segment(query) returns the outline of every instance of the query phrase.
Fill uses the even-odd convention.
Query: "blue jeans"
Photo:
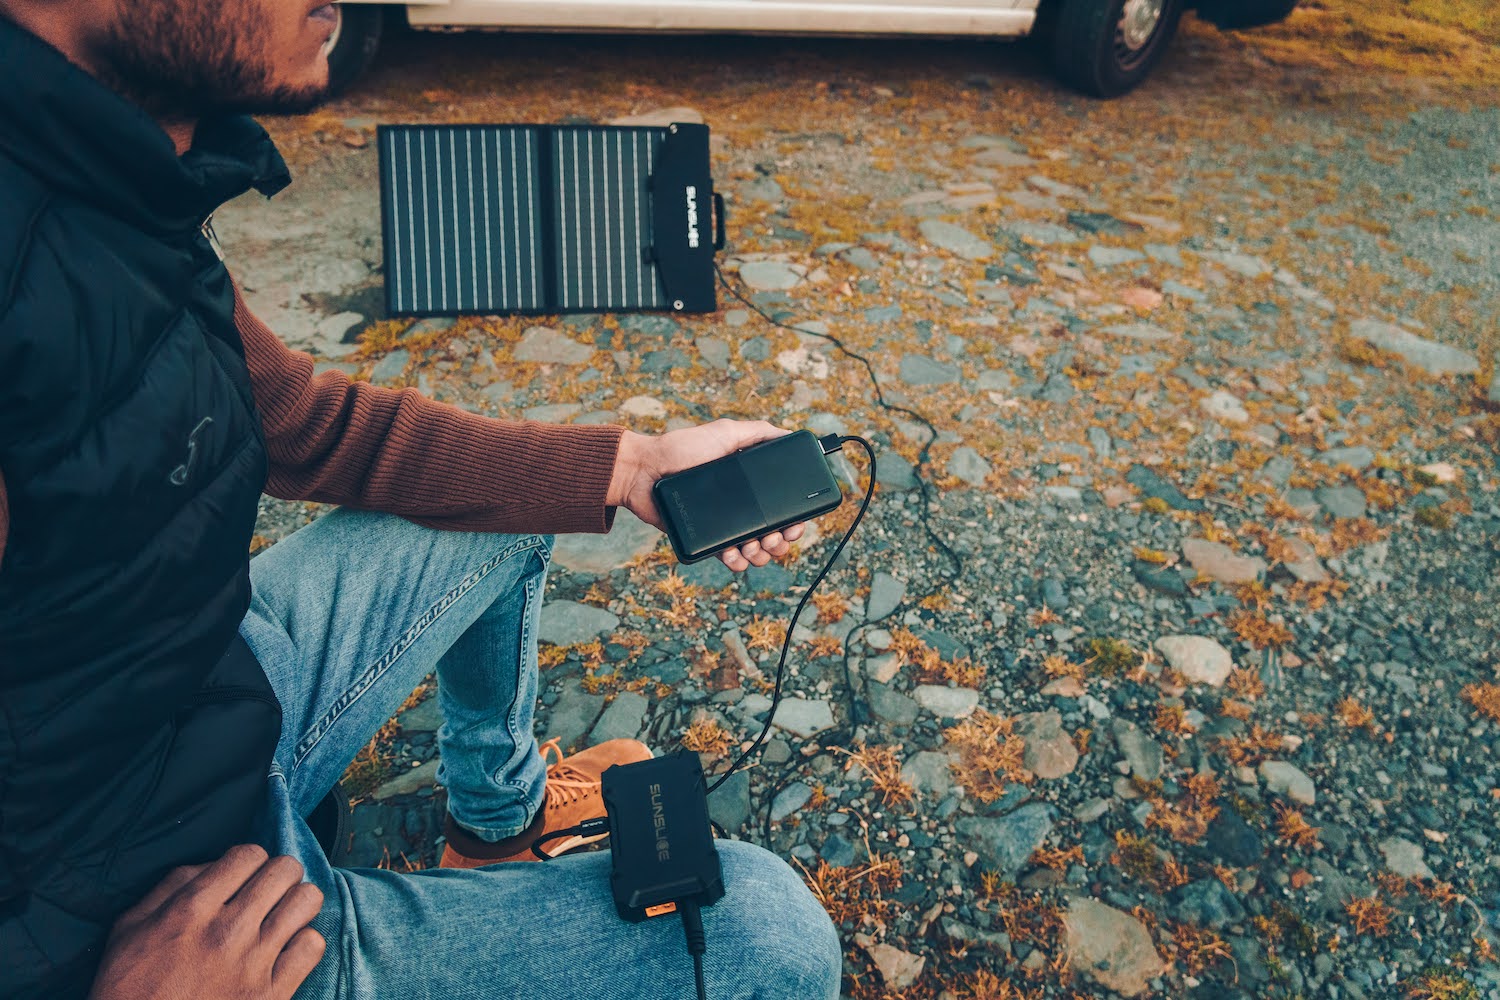
[[[463,825],[497,838],[523,831],[542,804],[546,776],[532,729],[537,680],[536,631],[551,543],[548,537],[438,532],[391,516],[336,510],[251,560],[254,601],[240,631],[260,660],[284,708],[282,736],[268,779],[259,839],[269,852],[297,857],[326,900],[313,925],[328,941],[326,956],[296,996],[310,1000],[468,1000],[610,1000],[696,997],[692,967],[679,921],[669,916],[634,925],[620,920],[611,902],[608,853],[566,857],[547,863],[512,863],[479,870],[433,870],[406,874],[376,869],[332,869],[303,818],[327,793],[356,754],[426,675],[436,669],[445,722],[439,732],[440,780],[448,789],[450,811]],[[841,950],[829,918],[785,862],[751,844],[720,840],[726,896],[703,913],[708,941],[704,972],[709,1000],[832,1000],[839,995]]]

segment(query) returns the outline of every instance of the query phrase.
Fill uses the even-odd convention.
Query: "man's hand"
[[[675,431],[656,437],[626,432],[622,440],[607,503],[626,507],[644,521],[662,530],[664,524],[653,498],[652,488],[657,480],[669,474],[704,464],[750,446],[789,433],[768,423],[721,420],[704,425]],[[725,551],[718,556],[729,569],[740,572],[752,565],[762,566],[789,553],[791,543],[802,536],[804,528],[799,524]]]
[[[269,859],[265,850],[255,845],[238,845],[213,864],[176,868],[133,908],[121,916],[112,931],[90,998],[95,1000],[288,1000],[320,961],[326,945],[322,936],[308,926],[322,906],[323,894],[314,886],[302,882],[303,866],[289,856]]]

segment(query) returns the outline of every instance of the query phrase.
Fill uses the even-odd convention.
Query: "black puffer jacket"
[[[207,122],[181,159],[159,126],[32,36],[0,17],[0,463],[10,500],[10,536],[0,567],[0,996],[60,998],[86,993],[109,923],[173,865],[212,860],[247,833],[280,729],[280,712],[263,672],[236,634],[249,600],[247,551],[268,462],[232,310],[231,279],[199,228],[219,205],[253,187],[269,195],[288,183],[285,166],[261,127],[244,117]]]

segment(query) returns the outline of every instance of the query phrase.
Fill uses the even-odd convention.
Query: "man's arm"
[[[609,490],[624,429],[610,426],[563,426],[495,420],[432,401],[412,389],[394,390],[354,381],[336,370],[314,376],[311,356],[290,350],[250,312],[236,288],[235,320],[244,343],[255,399],[263,418],[271,468],[265,492],[284,499],[313,500],[396,514],[432,527],[459,530],[562,533],[608,531],[612,519]]]

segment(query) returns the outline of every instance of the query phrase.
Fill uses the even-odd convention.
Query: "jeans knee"
[[[712,954],[717,939],[721,956],[735,956],[730,974],[741,988],[752,987],[752,992],[731,994],[768,1000],[834,1000],[841,994],[842,952],[836,930],[826,912],[788,864],[780,858],[756,846],[736,841],[719,841],[727,895],[704,915],[715,923],[708,943]],[[753,978],[747,981],[746,970],[755,969]]]

